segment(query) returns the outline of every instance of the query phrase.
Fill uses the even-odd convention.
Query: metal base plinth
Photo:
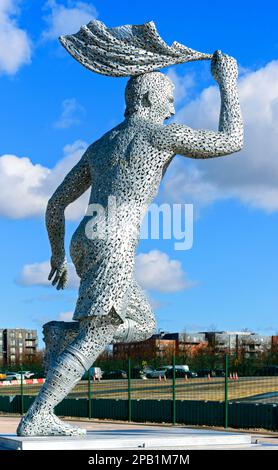
[[[187,449],[202,448],[206,449],[213,448],[246,447],[251,446],[251,436],[246,434],[189,429],[187,428],[164,428],[150,429],[109,430],[104,430],[88,431],[87,435],[83,437],[54,437],[50,436],[42,437],[19,437],[15,435],[0,435],[0,449],[19,450],[102,450],[144,449],[183,448]]]

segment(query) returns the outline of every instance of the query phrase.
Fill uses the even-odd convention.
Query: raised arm
[[[45,219],[52,253],[51,260],[51,270],[48,278],[50,281],[53,277],[52,285],[57,284],[57,289],[65,288],[67,280],[67,267],[64,244],[65,228],[65,218],[64,213],[67,206],[81,196],[91,185],[91,179],[89,165],[87,159],[87,151],[81,159],[72,169],[67,175],[63,181],[56,190],[48,202]]]
[[[195,159],[209,158],[227,155],[241,150],[243,145],[243,125],[237,89],[237,76],[238,76],[236,60],[216,50],[213,56],[211,67],[212,74],[219,85],[221,100],[221,106],[218,132],[206,130],[195,130],[185,125],[171,124],[160,129],[155,137],[156,145],[166,148],[175,154],[180,154]]]

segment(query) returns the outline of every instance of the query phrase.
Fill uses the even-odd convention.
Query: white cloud
[[[16,281],[18,285],[26,286],[30,286],[34,285],[41,286],[51,286],[51,281],[48,280],[48,276],[50,272],[50,261],[45,261],[40,263],[27,264],[23,267],[19,277]],[[73,263],[68,263],[68,282],[67,287],[71,289],[77,289],[79,286],[79,278],[76,273]]]
[[[77,140],[73,144],[63,147],[64,155],[54,168],[50,169],[39,164],[33,164],[29,158],[21,158],[14,155],[4,155],[0,157],[0,184],[1,188],[0,197],[0,215],[12,218],[22,218],[43,215],[49,198],[68,172],[77,162],[85,151],[87,144],[81,140]],[[87,193],[67,208],[66,213],[68,219],[74,219],[78,218],[84,214],[88,197]]]
[[[278,61],[274,61],[255,72],[248,72],[239,80],[239,89],[245,125],[245,142],[243,151],[227,157],[197,161],[180,157],[175,160],[169,169],[164,180],[162,193],[165,199],[188,203],[193,202],[198,206],[210,204],[217,200],[227,198],[236,198],[248,205],[270,212],[278,210],[278,160],[276,155],[278,146]],[[0,214],[12,218],[20,218],[43,215],[49,198],[66,174],[79,159],[86,148],[87,144],[79,140],[65,147],[63,158],[51,169],[39,164],[33,164],[29,158],[23,158],[13,155],[3,155],[0,159]],[[209,87],[203,91],[198,98],[190,102],[177,113],[177,120],[193,127],[217,129],[219,112],[219,95],[217,87]],[[79,219],[85,213],[87,194],[68,207],[66,214],[69,219]]]
[[[245,127],[245,138],[244,149],[239,153],[223,158],[196,161],[178,158],[170,168],[164,184],[165,196],[170,199],[188,202],[194,202],[198,205],[207,205],[218,199],[231,198],[237,198],[246,205],[269,212],[278,211],[278,161],[277,157],[278,137],[278,61],[272,61],[259,70],[245,73],[239,80],[239,92]],[[177,121],[191,126],[195,128],[203,128],[218,129],[218,122],[220,101],[218,87],[209,87],[203,91],[198,98],[190,102],[179,111],[176,117]]]
[[[12,218],[18,218],[25,217],[29,215],[36,215],[42,212],[42,208],[46,205],[46,199],[43,193],[38,192],[38,188],[43,186],[45,179],[48,178],[50,170],[38,164],[34,165],[28,158],[19,158],[14,155],[5,155],[0,158],[0,183],[1,187],[0,198],[0,214]]]
[[[172,68],[171,67],[167,73],[168,78],[172,81],[175,87],[174,89],[174,93],[175,103],[177,104],[184,100],[184,99],[188,97],[189,92],[194,85],[195,84],[194,79],[192,74],[187,74],[183,76],[178,75],[174,69]]]
[[[156,310],[160,309],[163,305],[163,303],[162,303],[156,299],[152,298],[149,297],[148,299],[152,309],[155,310]]]
[[[192,287],[194,283],[187,280],[181,264],[178,260],[171,260],[168,255],[158,250],[153,250],[148,253],[141,253],[136,258],[136,277],[139,283],[144,289],[153,290],[160,292],[176,292]]]
[[[61,312],[59,315],[58,320],[68,322],[72,321],[73,313],[73,311],[68,311],[70,312]]]
[[[84,116],[85,110],[83,106],[81,106],[75,98],[68,98],[62,101],[62,111],[60,116],[58,120],[54,123],[54,127],[58,128],[63,129],[71,127],[80,123],[82,117]]]
[[[54,320],[55,321],[65,321],[67,322],[72,321],[73,312],[69,311],[70,312],[62,312],[57,315],[58,314],[51,314],[51,313],[47,315],[43,314],[35,316],[33,315],[31,316],[31,320],[35,323],[41,328],[47,323]]]
[[[22,65],[30,63],[31,59],[32,46],[31,41],[27,33],[17,25],[17,18],[20,12],[18,7],[19,1],[17,0],[1,0],[0,3],[0,74],[3,73],[11,75],[16,73]]]
[[[188,281],[179,261],[170,259],[168,255],[158,250],[154,250],[146,253],[137,254],[135,271],[137,280],[144,289],[162,292],[177,292],[194,286],[195,283]],[[48,275],[50,271],[50,265],[48,261],[45,262],[29,264],[24,266],[17,281],[18,284],[25,286],[37,285],[42,286],[52,286],[48,279]],[[79,285],[79,278],[76,273],[73,263],[68,263],[68,288],[72,288],[77,289]]]
[[[68,1],[66,6],[54,0],[49,0],[44,7],[51,11],[47,17],[46,15],[47,28],[43,33],[43,38],[49,40],[57,39],[60,35],[76,33],[80,28],[81,25],[86,24],[97,17],[97,12],[94,6],[86,2],[78,1]]]

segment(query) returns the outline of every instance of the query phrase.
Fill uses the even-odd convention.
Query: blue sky
[[[76,32],[81,24],[97,17],[109,27],[125,24],[140,24],[153,19],[162,38],[170,45],[174,40],[200,51],[211,53],[218,49],[235,57],[240,67],[239,90],[245,124],[245,148],[239,154],[219,159],[197,162],[178,156],[171,165],[158,195],[158,202],[194,203],[194,245],[190,251],[174,251],[174,240],[142,240],[138,248],[139,278],[153,301],[159,329],[171,331],[196,331],[214,328],[236,330],[246,328],[265,334],[274,334],[278,331],[277,319],[278,303],[277,290],[278,164],[276,151],[278,144],[278,74],[277,3],[269,0],[224,3],[219,1],[190,2],[173,0],[169,2],[80,1],[0,0],[0,81],[1,87],[0,192],[1,300],[1,327],[30,327],[40,329],[43,322],[53,319],[69,319],[78,292],[73,288],[58,292],[46,283],[46,265],[50,252],[44,221],[44,212],[47,199],[87,146],[123,119],[125,79],[104,77],[86,70],[66,53],[56,39],[59,34]],[[207,61],[174,66],[165,71],[176,84],[176,121],[198,128],[218,129],[219,94]],[[67,245],[82,213],[84,200],[69,211],[66,240]],[[70,285],[76,288],[76,278]]]

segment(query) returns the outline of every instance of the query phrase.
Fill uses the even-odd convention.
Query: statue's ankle
[[[44,416],[53,413],[53,408],[49,406],[43,405],[36,405],[34,408],[31,406],[27,413],[30,417],[34,416],[34,418],[40,416]]]

